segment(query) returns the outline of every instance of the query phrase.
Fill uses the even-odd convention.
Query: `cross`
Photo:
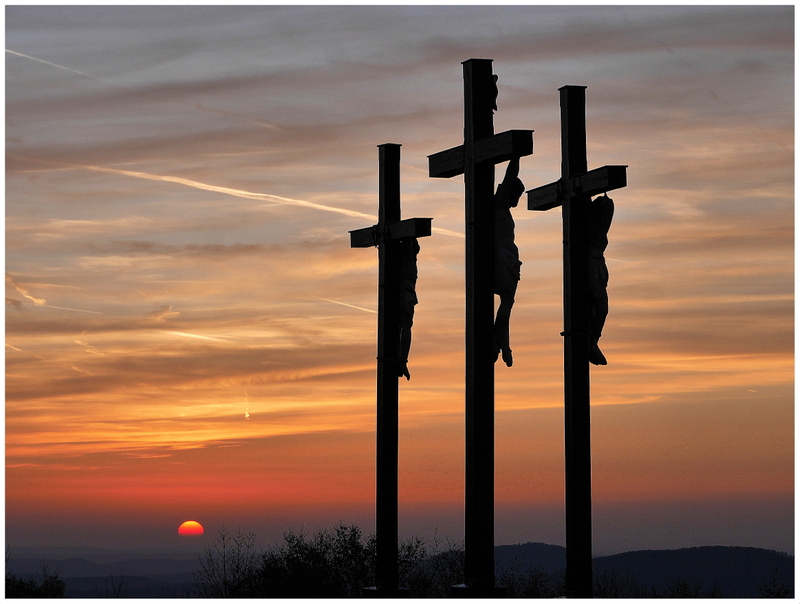
[[[431,235],[431,218],[415,218],[400,220],[400,144],[385,143],[379,146],[379,202],[378,225],[351,231],[351,247],[377,247],[379,258],[379,282],[377,368],[377,443],[376,476],[376,588],[369,591],[371,598],[379,594],[395,598],[398,592],[398,377],[404,372],[406,359],[401,358],[401,333],[404,256],[408,259],[409,244],[416,245],[416,238]],[[403,327],[410,343],[410,324],[407,320]],[[412,246],[413,261],[416,262],[416,250]]]
[[[585,113],[585,86],[565,86],[560,89],[562,160],[560,181],[527,191],[528,209],[543,211],[562,205],[563,235],[564,323],[565,435],[566,570],[567,597],[591,598],[593,593],[592,576],[590,411],[589,333],[589,296],[587,284],[589,278],[588,217],[592,196],[626,186],[626,165],[609,165],[587,172]]]
[[[495,583],[494,572],[494,367],[496,358],[493,327],[494,315],[494,217],[493,213],[494,165],[510,159],[533,154],[532,130],[512,130],[494,135],[493,115],[497,90],[491,59],[470,59],[463,62],[464,92],[464,144],[429,156],[429,177],[447,178],[463,174],[465,185],[466,252],[466,373],[465,396],[466,418],[465,535],[465,585],[472,595],[492,595]]]

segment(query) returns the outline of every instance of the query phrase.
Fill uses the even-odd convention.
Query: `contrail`
[[[120,86],[120,85],[85,73],[65,66],[54,63],[7,49],[5,52],[18,56],[32,60],[54,67],[72,72],[82,76],[100,81],[113,86]]]
[[[332,303],[339,305],[364,311],[370,313],[377,314],[377,311],[354,305],[334,300],[317,296],[311,296],[314,298]]]
[[[173,183],[207,191],[243,198],[263,201],[275,204],[292,205],[342,214],[353,217],[374,220],[374,216],[359,212],[311,202],[302,200],[214,185],[179,177],[159,175],[136,171],[124,170],[92,165],[72,164],[42,160],[18,156],[7,156],[13,159],[80,169],[110,173],[148,180]]]
[[[182,184],[201,189],[243,197],[293,205],[299,205],[321,210],[342,213],[349,216],[375,220],[374,216],[358,212],[341,209],[305,201],[264,194],[249,192],[210,185],[176,177],[160,176],[138,172],[118,170],[96,166],[70,166],[70,167],[112,172],[136,177]],[[253,119],[247,116],[224,110],[211,109],[203,106],[199,103],[192,103],[178,99],[165,98],[150,94],[155,100],[172,102],[187,106],[199,111],[243,119],[250,122],[273,129],[279,129],[276,125],[271,123]],[[71,72],[84,77],[101,82],[110,86],[132,90],[137,89],[97,77],[78,70],[5,48],[7,53]],[[432,232],[464,239],[465,234],[443,228],[432,227]],[[29,161],[39,161],[43,163],[55,163],[38,160],[29,159]]]
[[[79,167],[90,170],[114,173],[131,177],[179,184],[202,190],[224,194],[242,198],[264,201],[276,204],[293,205],[342,214],[353,217],[374,219],[369,215],[355,211],[292,198],[213,185],[179,177],[156,175],[142,172],[107,168],[99,166],[84,165]]]
[[[292,198],[213,185],[180,177],[158,175],[144,172],[125,170],[92,165],[72,164],[42,160],[18,156],[8,156],[8,158],[20,160],[72,168],[111,173],[142,179],[173,183],[198,189],[243,198],[284,205],[291,205],[324,211],[337,213],[352,217],[375,221],[375,216],[360,212]],[[463,234],[445,229],[434,228],[434,232],[464,238]]]
[[[459,232],[437,227],[432,227],[431,230],[436,233],[461,238],[465,238],[464,234]]]
[[[216,337],[206,336],[177,331],[166,331],[163,333],[185,337],[206,340],[211,341],[224,342],[228,341],[224,339]]]
[[[208,108],[199,103],[192,103],[178,99],[161,96],[151,93],[147,95],[156,100],[177,103],[202,112],[225,116],[238,118],[268,128],[276,130],[280,128],[275,124],[264,121],[254,119],[248,116],[229,111]],[[117,83],[68,67],[8,49],[5,49],[6,53],[18,56],[60,69],[115,87],[130,90],[139,90],[133,87]]]
[[[64,307],[56,306],[48,304],[45,304],[44,307],[49,308],[65,310],[77,312],[80,312],[94,314],[103,314],[102,312],[79,309]]]

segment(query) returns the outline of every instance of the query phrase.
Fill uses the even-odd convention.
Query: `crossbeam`
[[[528,202],[528,210],[545,211],[562,205],[564,197],[569,195],[568,190],[574,195],[580,194],[590,196],[594,196],[627,186],[626,165],[607,165],[568,179],[569,186],[565,187],[562,180],[532,189],[527,192]]]
[[[360,229],[349,231],[351,238],[351,248],[375,247],[379,245],[382,240],[393,240],[402,239],[408,237],[425,237],[431,235],[431,228],[432,218],[411,218],[395,222],[389,222],[385,224],[386,232],[382,234],[377,225]]]
[[[481,140],[475,140],[474,145],[474,164],[480,164],[486,162],[494,164],[505,162],[515,157],[527,156],[533,154],[533,130],[509,130]],[[429,156],[429,176],[435,178],[450,178],[464,173],[465,165],[464,156],[465,152],[464,144]]]

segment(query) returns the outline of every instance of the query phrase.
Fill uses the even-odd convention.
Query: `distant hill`
[[[680,582],[701,589],[704,594],[715,588],[718,594],[725,597],[759,597],[758,587],[774,581],[779,585],[794,586],[794,557],[782,552],[748,547],[708,546],[670,550],[642,550],[595,558],[593,565],[596,578],[613,576],[624,581],[629,580],[646,589],[656,588],[662,592]],[[192,571],[199,566],[197,554],[139,556],[126,559],[109,551],[101,557],[87,556],[104,562],[90,561],[81,557],[35,556],[32,551],[25,549],[26,558],[15,558],[12,551],[7,564],[7,571],[21,578],[41,578],[41,561],[48,561],[50,573],[56,572],[66,584],[65,595],[69,597],[100,597],[113,594],[124,578],[125,597],[180,597],[186,594],[192,582]],[[495,556],[498,575],[505,570],[512,569],[517,572],[542,571],[557,578],[564,571],[566,549],[561,546],[538,543],[496,546]]]
[[[158,558],[142,558],[116,561],[104,563],[92,562],[82,558],[71,558],[58,560],[50,558],[23,558],[17,559],[11,558],[8,562],[8,566],[11,572],[18,574],[41,574],[41,564],[43,559],[47,561],[51,572],[58,572],[60,578],[95,576],[126,575],[152,576],[191,573],[193,569],[197,567],[198,557],[179,560]]]
[[[47,564],[49,573],[57,573],[59,578],[65,582],[65,596],[69,598],[81,598],[104,597],[112,595],[122,587],[126,597],[162,598],[181,597],[187,593],[193,579],[192,571],[198,566],[198,557],[168,558],[142,558],[126,559],[109,552],[106,563],[99,563],[80,558],[59,559],[49,556],[30,558],[18,558],[10,557],[7,563],[7,571],[23,579],[41,580],[43,560]]]
[[[596,577],[605,573],[615,573],[621,579],[631,579],[644,588],[655,587],[662,591],[669,588],[679,581],[698,587],[705,593],[717,587],[720,595],[728,597],[758,597],[758,585],[767,584],[773,580],[790,586],[794,586],[794,557],[786,553],[751,547],[707,546],[672,550],[642,550],[594,558],[593,569]],[[513,567],[519,570],[541,570],[551,574],[565,569],[566,551],[564,547],[539,543],[525,543],[495,547],[495,557],[498,573],[504,569]]]
[[[566,549],[562,546],[529,542],[524,544],[495,546],[495,563],[498,571],[508,568],[516,568],[522,570],[542,570],[548,573],[552,573],[565,569]]]
[[[794,557],[782,552],[749,547],[706,546],[673,550],[648,550],[629,552],[595,559],[593,567],[596,574],[614,570],[619,574],[631,576],[641,584],[663,588],[678,579],[701,586],[704,591],[717,587],[723,597],[758,597],[758,585],[768,583],[773,577],[779,582],[794,586]]]

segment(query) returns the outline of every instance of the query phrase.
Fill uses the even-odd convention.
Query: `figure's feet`
[[[410,374],[406,363],[401,364],[401,370],[399,374],[399,377],[406,377],[407,380],[410,380]]]
[[[508,367],[511,367],[513,363],[512,350],[508,347],[502,348],[502,356],[503,360]]]
[[[591,364],[598,365],[607,365],[607,361],[600,349],[596,340],[590,340],[589,345],[589,360]]]

